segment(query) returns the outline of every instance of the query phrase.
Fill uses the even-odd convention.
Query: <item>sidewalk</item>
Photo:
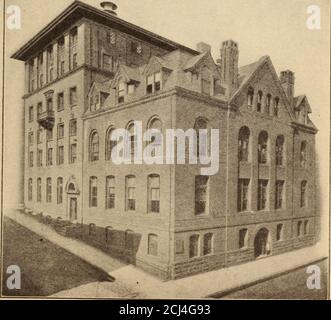
[[[44,225],[33,219],[18,212],[13,211],[6,214],[13,220],[94,266],[102,270],[116,281],[112,282],[92,283],[63,292],[57,293],[55,297],[97,297],[101,298],[116,297],[160,299],[173,298],[205,298],[216,293],[220,294],[238,288],[284,273],[327,257],[327,252],[318,244],[314,246],[283,254],[239,265],[213,271],[173,281],[164,282],[131,265],[127,265],[113,258],[99,250],[79,241],[61,236],[49,227]]]

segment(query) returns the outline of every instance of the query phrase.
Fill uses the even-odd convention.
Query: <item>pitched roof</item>
[[[110,86],[111,82],[110,80],[105,80],[107,81],[99,82],[94,82],[95,88],[100,91],[103,92],[104,92],[108,93],[109,91]]]
[[[184,70],[188,70],[192,69],[206,56],[208,52],[206,52],[201,54],[200,54],[196,56],[195,56],[188,60],[184,68]]]
[[[305,99],[307,103],[306,103],[308,110],[309,113],[313,112],[312,111],[307,98],[306,95],[300,95],[296,97],[294,97],[293,102],[293,107],[296,109],[298,109],[303,102]]]
[[[26,43],[17,51],[11,56],[12,58],[25,61],[38,52],[42,48],[46,46],[55,38],[63,33],[63,30],[68,28],[80,19],[85,17],[85,18],[97,21],[102,24],[116,29],[125,33],[131,34],[139,39],[143,40],[170,51],[180,49],[195,55],[199,54],[197,51],[163,37],[124,20],[116,16],[109,14],[104,11],[79,1],[75,1],[46,26],[36,35]]]

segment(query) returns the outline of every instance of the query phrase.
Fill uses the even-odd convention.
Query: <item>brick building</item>
[[[317,239],[319,221],[315,208],[315,135],[317,130],[309,118],[311,110],[306,96],[294,96],[294,73],[288,69],[277,76],[269,56],[265,56],[250,65],[238,67],[239,48],[237,43],[231,40],[222,42],[219,59],[215,62],[206,43],[199,43],[196,51],[152,33],[119,18],[112,12],[100,10],[80,2],[76,1],[11,57],[25,62],[25,133],[24,200],[26,209],[87,226],[89,235],[115,248],[121,245],[134,251],[134,264],[165,279],[173,279],[276,254],[314,244]],[[201,165],[179,164],[149,165],[145,164],[117,165],[112,162],[110,155],[113,145],[110,136],[114,128],[128,128],[134,141],[133,121],[141,121],[144,129],[157,128],[163,132],[167,129],[214,128],[220,131],[219,156],[219,172],[212,176],[200,176]],[[115,231],[122,231],[124,238],[115,236]],[[129,245],[128,239],[136,239]]]

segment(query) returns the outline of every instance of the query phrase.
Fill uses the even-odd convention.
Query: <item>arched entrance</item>
[[[70,177],[70,178],[66,186],[67,198],[67,217],[69,221],[74,222],[78,220],[78,203],[79,191],[77,183],[74,177]]]
[[[270,254],[271,252],[271,243],[269,231],[265,228],[261,228],[257,233],[255,237],[254,244],[254,250],[255,258],[266,256]]]

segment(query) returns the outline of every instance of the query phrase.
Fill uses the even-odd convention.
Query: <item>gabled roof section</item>
[[[197,51],[158,35],[124,20],[116,16],[109,14],[104,11],[79,1],[74,1],[73,3],[38,33],[10,57],[15,59],[25,61],[38,52],[42,48],[46,46],[56,37],[61,35],[65,29],[69,28],[76,22],[82,18],[85,18],[93,20],[110,27],[129,34],[169,51],[181,49],[195,55],[199,54]]]
[[[167,58],[169,59],[165,59],[161,57],[156,56],[152,56],[146,65],[143,66],[143,74],[147,74],[148,73],[151,66],[156,63],[157,64],[162,68],[172,71],[173,70],[173,66],[172,66],[174,63],[173,59],[171,59],[172,55]]]
[[[294,97],[293,102],[293,106],[295,110],[300,109],[300,106],[304,103],[307,108],[308,113],[311,113],[312,111],[310,105],[306,96],[307,95],[299,95],[301,96]]]
[[[120,65],[115,75],[113,80],[111,80],[111,87],[114,88],[117,86],[117,83],[120,78],[124,78],[125,82],[129,83],[130,82],[141,82],[141,71],[139,67],[133,68],[129,67],[125,65]]]
[[[290,116],[294,121],[295,117],[292,111],[292,108],[282,86],[269,56],[263,56],[257,61],[251,64],[239,68],[239,88],[235,91],[230,100],[230,103],[233,103],[236,98],[242,91],[247,89],[251,81],[256,74],[267,64],[270,70],[275,83],[278,87],[283,101],[287,109]]]
[[[184,71],[191,71],[195,69],[206,56],[207,56],[208,52],[207,52],[200,54],[196,56],[195,56],[188,60],[184,68]]]
[[[100,92],[108,93],[109,94],[111,84],[111,80],[106,80],[102,82],[93,82],[93,83],[89,91],[88,95],[90,95],[93,91],[95,89]]]

